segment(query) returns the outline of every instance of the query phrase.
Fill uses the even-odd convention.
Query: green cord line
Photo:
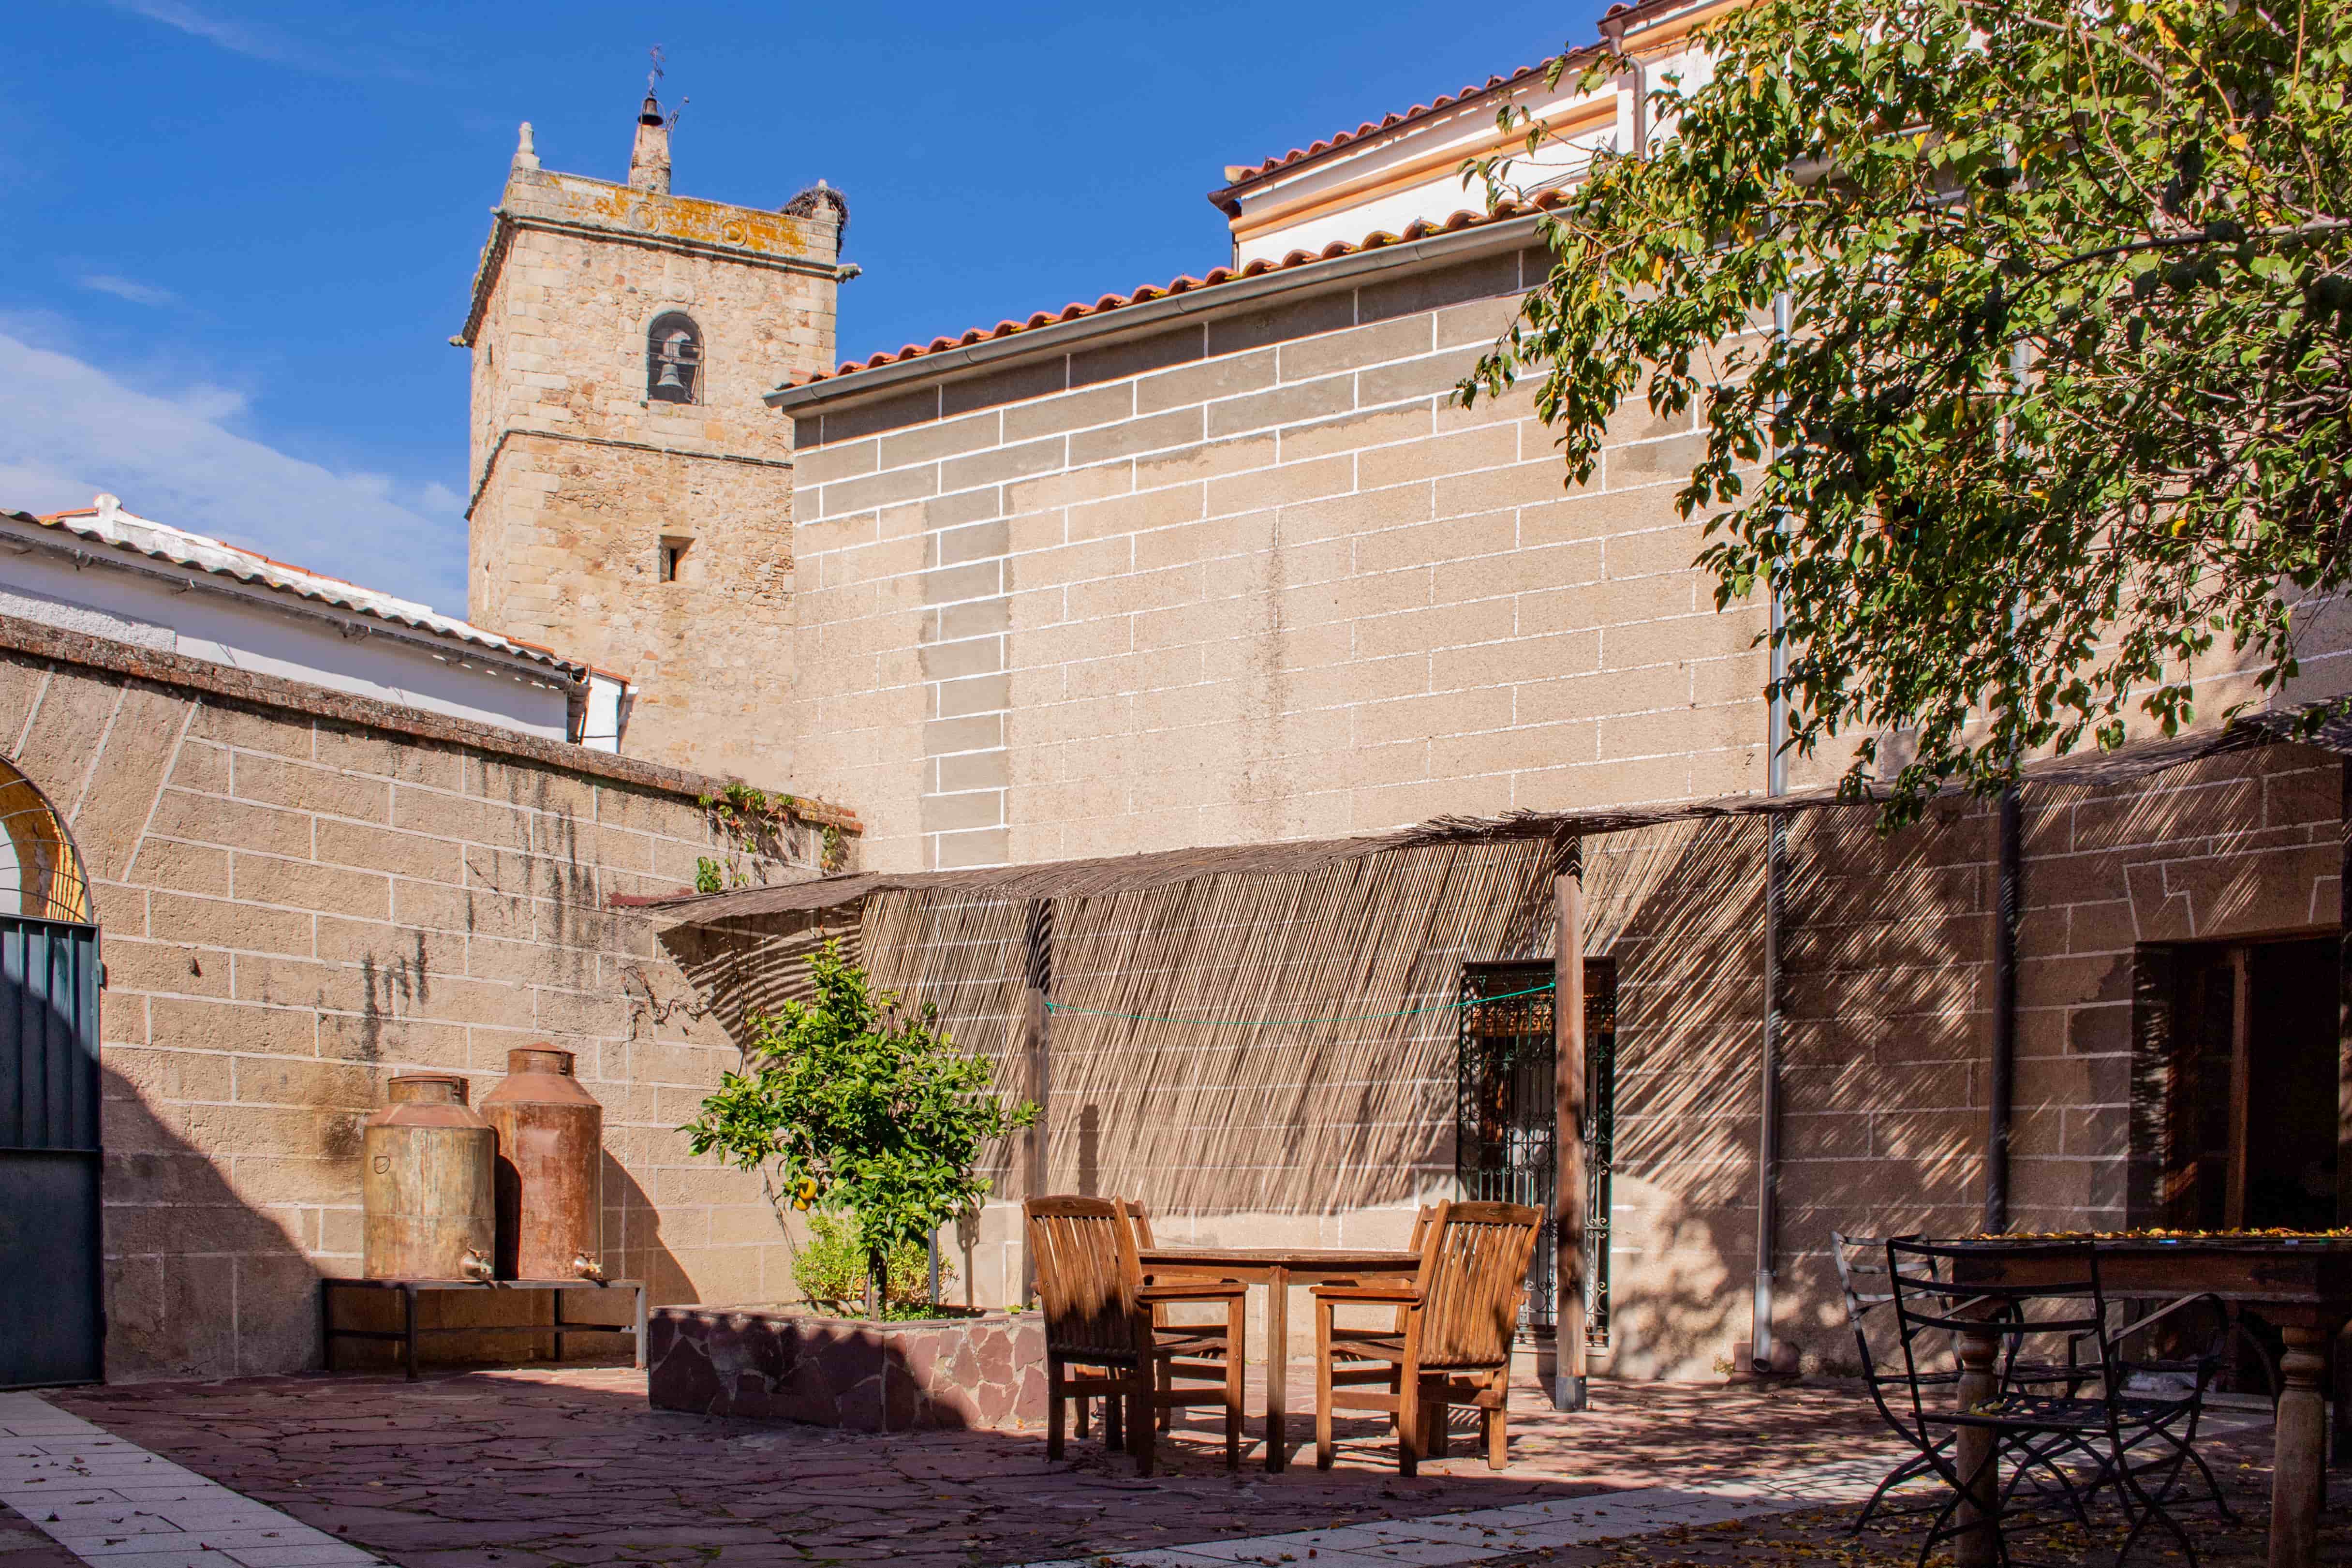
[[[1268,1027],[1378,1021],[1417,1016],[1551,992],[1555,983],[1547,982],[1534,987],[1496,995],[1461,999],[1396,1012],[1321,1018],[1236,1020],[1169,1017],[1076,1008],[1048,1001],[1045,1005],[1049,1013],[1060,1013],[1160,1024],[1210,1026]]]

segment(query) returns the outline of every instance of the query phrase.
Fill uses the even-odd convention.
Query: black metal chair
[[[2031,1473],[2045,1478],[2078,1521],[2086,1518],[2083,1503],[2111,1485],[2129,1527],[2116,1559],[2122,1563],[2150,1522],[2161,1524],[2194,1565],[2195,1546],[2163,1505],[2189,1459],[2205,1377],[2183,1398],[2127,1394],[2129,1369],[2119,1352],[2120,1340],[2143,1323],[2113,1330],[2094,1247],[2087,1243],[2020,1245],[2063,1268],[2053,1282],[2030,1285],[1956,1281],[1953,1264],[1983,1255],[1983,1245],[1950,1246],[1898,1238],[1886,1242],[1888,1298],[1895,1311],[1910,1408],[1907,1436],[1926,1464],[1951,1489],[1921,1545],[1921,1564],[1935,1546],[1973,1530],[1991,1531],[1998,1563],[2011,1563],[2004,1526],[2019,1485]],[[1990,1395],[1963,1405],[1960,1374],[1947,1374],[1942,1353],[1951,1335],[1984,1335],[1997,1341],[1995,1384]],[[1969,1496],[1970,1479],[1958,1469],[1958,1437],[1970,1429],[1987,1433],[1994,1472],[2005,1458],[2017,1467],[2010,1485],[1985,1485],[1976,1496],[1985,1517],[1957,1524],[1953,1517]],[[2063,1393],[2041,1392],[2043,1363],[2029,1363],[2025,1352],[2054,1339],[2065,1345],[2065,1363],[2051,1369]],[[2167,1450],[2153,1459],[2134,1461],[2133,1452],[2153,1442]],[[2078,1481],[2066,1468],[2073,1458],[2090,1465],[2089,1478]],[[2143,1481],[2159,1469],[2167,1474],[2154,1496]],[[2022,1363],[2034,1370],[2021,1381],[2009,1373]]]
[[[1874,1516],[1892,1520],[1940,1511],[1937,1502],[1898,1508],[1886,1503],[1887,1493],[1906,1483],[1937,1472],[1928,1454],[1917,1448],[1921,1434],[1906,1414],[1898,1414],[1887,1400],[1891,1389],[1906,1405],[1915,1379],[1911,1373],[1886,1369],[1870,1338],[1874,1318],[1883,1326],[1892,1305],[1885,1238],[1853,1237],[1832,1229],[1833,1255],[1862,1378],[1885,1424],[1915,1450],[1885,1476],[1848,1528],[1851,1534],[1861,1534]],[[2071,1396],[2094,1374],[2078,1366],[2022,1359],[2012,1342],[1997,1369],[2002,1387],[2027,1391],[2062,1384]],[[2021,1485],[2031,1485],[2037,1496],[2053,1496],[2087,1522],[2077,1498],[2088,1492],[2062,1475],[2054,1486],[2033,1478],[2042,1466],[2037,1462],[2019,1465],[2010,1484],[2012,1493]],[[1927,1387],[1956,1387],[1960,1374],[1956,1368],[1917,1373],[1915,1381]],[[1956,1434],[1944,1430],[1935,1440],[1937,1450],[1949,1450]],[[1917,1240],[1913,1235],[1896,1239]]]
[[[1832,1229],[1833,1256],[1862,1378],[1875,1407],[1889,1428],[1915,1449],[1882,1479],[1849,1527],[1849,1533],[1859,1534],[1880,1510],[1888,1492],[1906,1483],[1936,1472],[1929,1456],[1917,1448],[1921,1431],[1888,1404],[1889,1390],[1898,1391],[1898,1398],[1906,1397],[1910,1381],[1904,1373],[1883,1370],[1870,1334],[1874,1314],[1885,1314],[1893,1301],[1886,1264],[1885,1238],[1856,1238]],[[1957,1370],[1920,1373],[1930,1385],[1957,1384]],[[1893,1520],[1935,1510],[1931,1504],[1927,1508],[1885,1508],[1885,1517]],[[1956,1438],[1948,1431],[1935,1438],[1938,1449],[1948,1449]]]

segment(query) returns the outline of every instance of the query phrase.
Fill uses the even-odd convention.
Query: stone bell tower
[[[767,783],[789,777],[793,462],[791,425],[761,404],[763,392],[833,363],[839,247],[846,204],[821,184],[776,212],[671,195],[671,124],[649,90],[640,112],[625,184],[541,170],[525,123],[456,343],[472,350],[468,616],[481,625],[554,648],[629,679],[635,692],[621,751],[653,761]]]

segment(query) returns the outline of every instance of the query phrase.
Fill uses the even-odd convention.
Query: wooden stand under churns
[[[637,1366],[646,1366],[646,1300],[643,1282],[603,1278],[601,1235],[602,1107],[573,1076],[574,1054],[543,1044],[509,1051],[509,1076],[474,1110],[463,1077],[436,1073],[396,1076],[389,1085],[389,1104],[371,1118],[363,1134],[364,1278],[321,1280],[320,1316],[322,1363],[332,1372],[337,1341],[356,1339],[401,1344],[407,1378],[417,1379],[419,1341],[435,1335],[551,1335],[559,1363],[569,1334],[606,1333],[631,1336]],[[550,1301],[551,1322],[419,1325],[419,1295],[487,1291],[543,1293]],[[335,1300],[347,1291],[399,1292],[400,1327],[345,1327],[337,1321]],[[563,1299],[574,1290],[622,1290],[634,1298],[630,1324],[566,1321]]]
[[[632,1338],[635,1367],[646,1367],[646,1300],[642,1280],[544,1279],[485,1282],[437,1279],[321,1279],[322,1358],[325,1371],[335,1372],[335,1342],[352,1339],[401,1343],[406,1379],[418,1380],[418,1343],[421,1337],[459,1334],[553,1334],[556,1361],[562,1361],[566,1334],[604,1333],[625,1335]],[[423,1292],[541,1291],[550,1294],[553,1309],[552,1324],[418,1326],[417,1298]],[[337,1327],[333,1307],[338,1292],[398,1290],[402,1297],[402,1327],[398,1330],[365,1330]],[[566,1292],[577,1290],[626,1291],[634,1295],[633,1326],[566,1322],[562,1305]]]

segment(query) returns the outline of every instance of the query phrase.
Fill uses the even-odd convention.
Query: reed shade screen
[[[1533,841],[1564,844],[1575,838],[1767,816],[1809,814],[1850,804],[1833,784],[1770,797],[1748,794],[1660,805],[1563,812],[1518,811],[1494,817],[1440,816],[1411,826],[1349,838],[1225,845],[1094,858],[934,871],[848,872],[796,882],[710,894],[681,894],[652,900],[646,906],[664,915],[703,923],[823,910],[851,910],[881,893],[950,893],[998,901],[1093,897],[1154,889],[1221,875],[1299,875],[1402,849]],[[2184,738],[2136,742],[2111,752],[2095,751],[2029,760],[2021,772],[2031,788],[2114,787],[2209,757],[2291,742],[2352,757],[2352,717],[2330,717],[2308,736],[2298,730],[2299,720],[2327,706],[2311,706],[2242,717],[2218,731]],[[1946,803],[1966,805],[1966,787],[1955,784],[1939,792]]]
[[[1318,1213],[1407,1201],[1453,1174],[1454,1012],[1464,960],[1548,955],[1559,845],[1526,839],[1389,851],[1284,875],[1229,874],[1053,902],[1046,1191],[1127,1196],[1163,1214]],[[934,1005],[959,1044],[997,1061],[999,1089],[1011,1094],[1024,1081],[1016,1048],[1027,902],[951,892],[887,892],[867,900],[862,946],[877,984]]]
[[[829,942],[838,942],[846,959],[860,961],[863,931],[855,910],[830,910],[674,926],[659,933],[658,940],[690,984],[701,1008],[712,1015],[740,1047],[750,1041],[744,1024],[750,1013],[774,1014],[785,1001],[811,1002],[814,993],[808,960]],[[648,995],[638,999],[659,1011],[661,1000]]]

